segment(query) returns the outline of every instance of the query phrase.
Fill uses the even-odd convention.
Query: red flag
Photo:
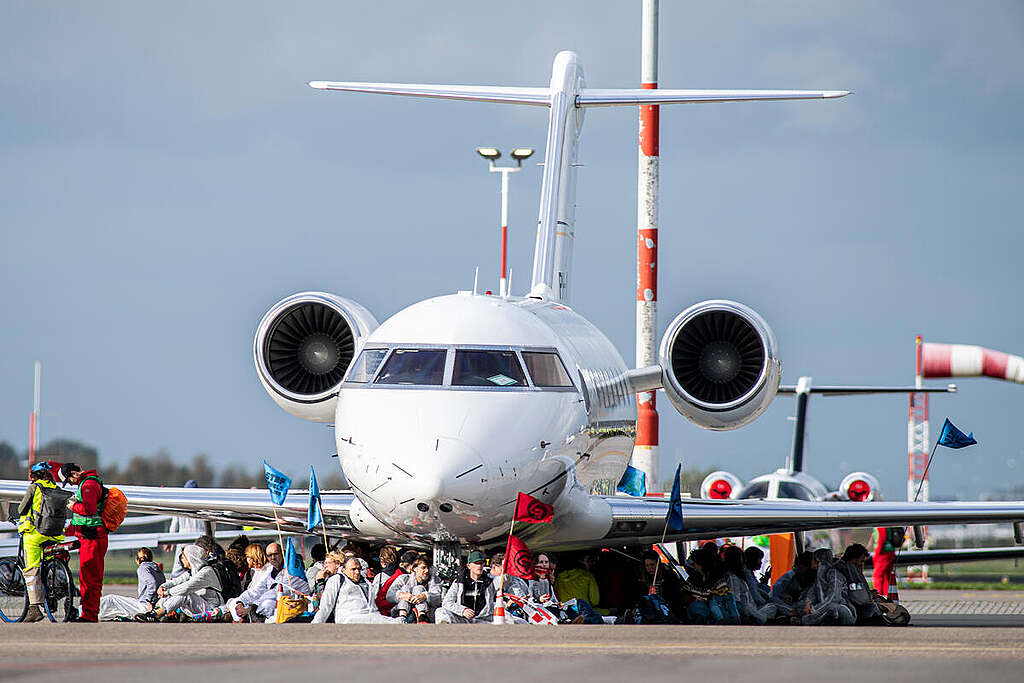
[[[532,555],[528,547],[518,538],[511,534],[507,544],[503,567],[503,573],[515,576],[528,580],[533,579],[533,564]]]
[[[553,507],[544,503],[525,493],[519,492],[517,498],[514,514],[514,521],[530,523],[544,523],[553,521]]]

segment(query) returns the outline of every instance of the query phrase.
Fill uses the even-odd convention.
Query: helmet
[[[48,461],[45,461],[34,464],[29,471],[34,474],[44,472],[51,473],[51,466]]]

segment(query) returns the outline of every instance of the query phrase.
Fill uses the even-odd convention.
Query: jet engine
[[[712,300],[693,305],[678,315],[671,323],[662,339],[659,356],[663,375],[662,385],[669,400],[679,413],[697,425],[711,430],[727,430],[737,428],[751,422],[764,412],[776,394],[781,374],[774,335],[762,317],[745,305],[727,300]]]
[[[729,499],[735,496],[742,487],[743,483],[736,475],[726,471],[716,471],[708,475],[702,482],[700,488],[700,497],[714,499]]]
[[[880,495],[880,488],[878,480],[871,474],[864,472],[853,472],[844,477],[840,485],[838,492],[843,499],[856,502],[869,502],[877,499]]]
[[[318,292],[303,292],[288,297],[275,304],[263,317],[257,329],[254,344],[254,358],[257,371],[264,388],[277,404],[292,415],[314,422],[333,422],[339,385],[362,342],[379,324],[367,309],[352,301],[330,294]]]

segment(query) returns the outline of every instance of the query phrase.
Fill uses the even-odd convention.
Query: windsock
[[[926,378],[975,377],[983,376],[1024,383],[1024,358],[978,346],[951,344],[925,343],[922,346],[922,376]]]

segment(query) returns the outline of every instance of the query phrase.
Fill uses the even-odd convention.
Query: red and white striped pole
[[[659,106],[641,106],[639,111],[637,285],[637,316],[636,367],[647,367],[657,363],[657,257],[658,233],[659,147]],[[636,439],[632,457],[633,466],[645,473],[648,491],[658,492],[658,417],[654,391],[637,394],[638,412]],[[657,89],[658,73],[658,0],[642,0],[642,56],[641,87],[645,89]]]
[[[28,466],[30,470],[35,463],[35,455],[38,448],[38,436],[40,401],[41,377],[41,363],[36,360],[34,368],[34,386],[33,409],[30,415],[29,456],[29,461]]]

